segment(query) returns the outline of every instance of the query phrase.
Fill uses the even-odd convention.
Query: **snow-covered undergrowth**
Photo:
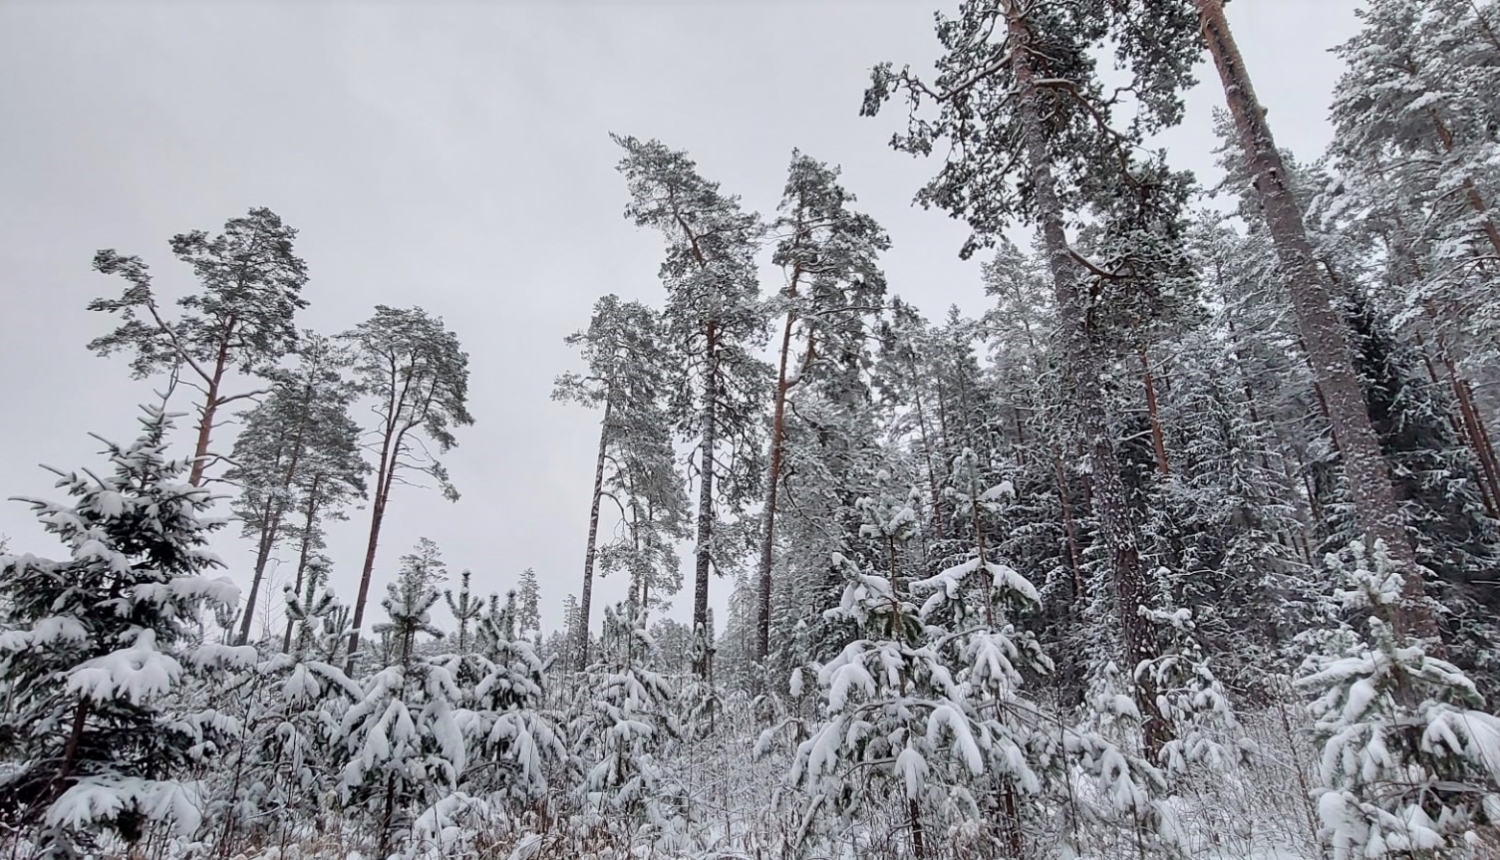
[[[798,798],[786,788],[791,755],[774,752],[755,759],[752,751],[763,725],[747,697],[733,696],[720,731],[710,738],[680,744],[664,762],[679,791],[691,799],[691,821],[683,826],[673,847],[661,844],[647,825],[612,833],[608,826],[581,832],[576,823],[587,815],[565,791],[541,798],[518,816],[477,800],[452,795],[431,805],[415,822],[411,835],[393,850],[404,858],[537,858],[709,860],[792,857],[885,860],[911,858],[905,804],[895,802],[832,829],[801,850],[795,848],[802,823]],[[1309,794],[1317,776],[1316,752],[1305,737],[1288,736],[1279,707],[1243,717],[1244,734],[1255,742],[1260,755],[1234,779],[1190,780],[1169,803],[1190,856],[1223,860],[1317,860],[1323,856],[1316,837],[1316,802]],[[233,853],[244,860],[369,860],[379,856],[373,835],[357,821],[339,815],[330,796],[326,808],[304,819],[279,816]],[[150,836],[136,851],[149,860],[218,856],[217,833],[201,831],[187,838],[164,830]],[[1084,833],[1077,858],[1109,860],[1143,857],[1134,832],[1100,825]],[[926,849],[933,860],[960,860],[1001,856],[975,840],[972,826],[936,830]],[[1065,857],[1056,840],[1060,819],[1027,834],[1024,857]],[[99,847],[102,856],[122,855],[124,846],[105,841]],[[1074,787],[1083,796],[1092,791],[1088,780],[1078,779]]]

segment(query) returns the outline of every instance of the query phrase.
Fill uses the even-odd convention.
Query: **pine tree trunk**
[[[1325,405],[1354,502],[1356,516],[1368,540],[1381,540],[1402,571],[1405,602],[1394,618],[1400,630],[1434,638],[1438,631],[1423,601],[1423,588],[1417,561],[1393,492],[1389,470],[1370,420],[1361,384],[1353,366],[1346,325],[1329,284],[1319,272],[1299,207],[1285,183],[1286,170],[1227,23],[1220,0],[1196,0],[1202,31],[1219,73],[1281,267],[1289,279],[1291,299],[1318,390]]]
[[[1456,363],[1443,337],[1439,333],[1438,340],[1439,353],[1459,409],[1460,434],[1468,444],[1481,468],[1482,486],[1486,495],[1492,499],[1491,512],[1494,516],[1500,506],[1500,465],[1496,462],[1493,448],[1473,400],[1472,391],[1467,380],[1459,374]]]
[[[358,652],[361,629],[382,525],[395,468],[393,447],[396,442],[396,430],[388,426],[382,446],[381,457],[377,471],[376,494],[372,504],[371,523],[361,577],[352,619],[345,673],[353,674]]]
[[[237,635],[236,644],[245,645],[248,640],[260,588],[279,527],[279,516],[273,511],[262,528],[257,548],[256,560],[250,588],[242,614],[240,629]]]
[[[695,640],[699,641],[701,654],[696,654],[694,670],[700,677],[707,677],[708,667],[707,649],[712,634],[708,629],[708,595],[712,562],[712,544],[714,517],[713,486],[717,429],[718,382],[717,367],[717,325],[711,322],[707,325],[706,338],[700,460],[700,488],[696,531],[693,624]]]
[[[307,567],[310,559],[311,547],[317,512],[317,496],[322,474],[315,474],[308,495],[308,501],[304,513],[304,523],[299,555],[298,565],[295,576],[294,593],[300,595],[302,590]],[[283,653],[289,652],[291,647],[293,628],[292,620],[288,618],[284,634]]]
[[[1483,232],[1497,255],[1500,255],[1500,231],[1489,214],[1489,208],[1471,177],[1465,177],[1462,182],[1467,201],[1477,214],[1483,216]],[[1440,142],[1445,152],[1452,153],[1457,145],[1451,132],[1442,121],[1435,110],[1429,109],[1429,114]]]
[[[75,706],[68,738],[64,746],[63,757],[49,790],[50,798],[54,800],[66,790],[77,761],[78,753],[91,709],[88,697],[80,697]]]
[[[1478,483],[1487,509],[1492,517],[1500,516],[1500,475],[1497,471],[1484,433],[1466,383],[1457,373],[1455,365],[1445,356],[1445,360],[1450,386],[1454,393],[1459,411],[1458,425],[1455,429],[1474,455],[1479,466],[1481,479]]]
[[[196,487],[202,484],[206,463],[206,459],[211,437],[211,432],[218,404],[218,386],[220,374],[216,374],[215,378],[209,388],[202,408],[193,462],[190,470],[189,485]]]
[[[1051,155],[1042,118],[1044,113],[1032,63],[1032,36],[1025,17],[1027,10],[1016,0],[1002,0],[1011,46],[1011,65],[1015,78],[1016,111],[1020,124],[1034,206],[1056,299],[1063,352],[1072,386],[1073,406],[1091,465],[1092,503],[1100,525],[1100,536],[1109,554],[1126,670],[1132,673],[1136,665],[1155,656],[1151,630],[1139,610],[1146,605],[1136,525],[1133,521],[1113,441],[1106,420],[1100,357],[1089,336],[1084,301],[1079,289],[1081,271],[1073,258],[1066,236],[1064,214],[1050,160]],[[1163,722],[1147,717],[1145,728],[1148,748],[1155,752],[1165,740]],[[1156,696],[1145,681],[1136,685],[1142,715],[1154,713]]]
[[[573,633],[577,638],[578,662],[577,668],[581,671],[587,667],[589,656],[589,643],[590,615],[596,553],[597,532],[603,491],[603,481],[608,448],[613,397],[607,391],[600,433],[590,510],[589,523],[577,628]]]
[[[910,362],[915,405],[927,468],[934,522],[937,538],[942,539],[945,535],[946,530],[939,488],[939,481],[932,455],[932,444],[922,397],[920,383],[913,361]]]
[[[1056,478],[1063,521],[1070,568],[1072,575],[1074,599],[1082,600],[1085,591],[1081,577],[1081,571],[1076,524],[1073,515],[1066,478],[1066,474],[1059,449],[1055,443],[1052,447]]]
[[[1500,515],[1500,464],[1497,460],[1491,440],[1480,416],[1468,380],[1459,374],[1456,361],[1445,337],[1438,325],[1439,313],[1431,301],[1424,301],[1423,310],[1433,330],[1439,357],[1447,373],[1447,378],[1458,404],[1460,415],[1454,422],[1456,430],[1469,446],[1481,467],[1483,488],[1490,501],[1486,503],[1492,516]],[[1419,332],[1416,338],[1431,379],[1438,384],[1438,376]],[[1414,257],[1408,253],[1409,262],[1417,278],[1423,278],[1421,266]]]
[[[756,658],[762,661],[766,659],[769,649],[775,519],[783,457],[785,430],[785,409],[790,386],[787,376],[787,368],[796,314],[788,311],[779,356],[778,377],[772,416],[766,498],[763,510],[763,524],[758,579],[759,583]],[[792,298],[796,297],[797,280],[800,270],[795,269],[787,295]]]
[[[238,644],[243,645],[248,641],[259,593],[270,552],[279,536],[283,505],[273,500],[267,519],[267,526],[263,532],[258,550],[256,565],[239,632]],[[298,424],[288,464],[280,486],[280,492],[289,494],[301,460],[310,402],[305,402],[302,417]]]
[[[1481,414],[1475,399],[1472,386],[1468,379],[1456,376],[1457,387],[1463,394],[1463,401],[1468,404],[1469,412],[1475,428],[1478,452],[1488,465],[1488,470],[1494,475],[1497,504],[1500,504],[1500,462],[1497,458],[1490,432]]]
[[[195,448],[195,453],[190,471],[189,484],[194,487],[200,486],[203,479],[214,419],[220,402],[219,393],[222,380],[228,364],[228,350],[230,335],[236,323],[236,319],[230,316],[216,357],[214,371],[211,378],[206,380],[207,386]]]
[[[1170,466],[1164,438],[1164,434],[1159,412],[1159,407],[1154,378],[1150,366],[1149,356],[1146,350],[1142,349],[1141,360],[1150,427],[1155,454],[1159,471],[1163,479],[1170,476]]]
[[[917,860],[926,860],[926,850],[924,829],[920,817],[920,809],[918,803],[915,799],[908,799],[907,809],[910,829],[912,835],[913,857]]]

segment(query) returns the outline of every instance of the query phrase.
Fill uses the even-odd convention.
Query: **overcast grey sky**
[[[300,325],[334,334],[363,319],[375,304],[420,305],[445,318],[471,355],[473,428],[463,428],[447,465],[464,498],[450,505],[431,492],[398,487],[384,531],[374,596],[419,535],[438,541],[453,571],[471,567],[480,590],[504,590],[530,565],[542,581],[545,625],[558,623],[563,595],[578,589],[598,416],[549,400],[552,379],[574,361],[562,338],[585,324],[595,298],[606,291],[659,303],[660,240],[622,219],[625,194],[608,131],[653,137],[692,153],[703,173],[762,213],[775,208],[792,147],[843,166],[846,185],[894,237],[885,263],[894,290],[935,317],[955,303],[972,315],[984,307],[977,266],[955,257],[965,230],[941,214],[911,208],[911,195],[936,167],[886,149],[900,109],[872,121],[857,114],[869,67],[882,59],[923,68],[936,54],[931,0],[787,2],[360,4],[0,2],[0,497],[54,495],[40,462],[66,469],[99,464],[93,432],[127,442],[152,385],[129,381],[125,358],[97,359],[83,345],[112,326],[110,318],[83,310],[91,297],[119,292],[123,282],[90,272],[93,251],[107,246],[145,257],[169,301],[193,287],[189,274],[167,249],[169,236],[192,229],[217,230],[252,206],[268,206],[301,231],[297,247],[311,271]],[[1339,64],[1325,50],[1353,33],[1355,0],[1238,0],[1228,13],[1281,144],[1312,157],[1327,143],[1326,106]],[[1183,127],[1164,136],[1176,163],[1213,180],[1210,111],[1223,97],[1206,66]],[[360,510],[331,533],[336,586],[352,597],[368,515]],[[19,502],[0,502],[0,533],[12,536],[12,551],[59,554]],[[219,549],[243,584],[248,546],[226,538]],[[725,605],[730,584],[716,583],[715,606]],[[604,600],[622,597],[622,583],[607,583]],[[673,614],[686,617],[689,594]]]

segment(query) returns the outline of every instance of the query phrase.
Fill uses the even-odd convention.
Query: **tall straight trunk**
[[[593,585],[598,525],[603,491],[603,481],[608,449],[613,398],[607,391],[600,433],[590,510],[580,603],[577,624],[578,629],[572,632],[577,638],[578,668],[581,672],[588,666],[589,646],[590,613]]]
[[[758,660],[765,660],[769,651],[771,601],[773,581],[772,574],[774,547],[774,531],[785,436],[785,409],[791,384],[787,375],[788,362],[796,316],[794,311],[788,311],[779,356],[777,385],[775,391],[767,472],[767,487],[763,515],[761,550],[758,572],[759,583],[756,656]],[[796,298],[800,270],[799,266],[795,268],[786,293],[788,298]]]
[[[1500,463],[1497,463],[1493,446],[1473,398],[1472,389],[1467,379],[1460,374],[1453,353],[1441,331],[1436,331],[1436,341],[1439,357],[1447,373],[1447,378],[1459,408],[1459,432],[1471,449],[1480,465],[1483,481],[1488,487],[1488,493],[1494,500],[1496,506],[1500,506]],[[1437,315],[1429,303],[1424,308],[1429,319],[1436,321]]]
[[[1137,664],[1156,656],[1150,629],[1140,610],[1147,603],[1139,553],[1139,541],[1121,474],[1116,449],[1107,424],[1100,357],[1089,336],[1084,300],[1079,291],[1082,271],[1073,258],[1066,236],[1063,206],[1058,196],[1033,63],[1033,38],[1020,0],[1002,0],[1011,46],[1010,64],[1015,78],[1016,114],[1019,122],[1036,217],[1055,294],[1062,349],[1071,383],[1073,406],[1091,464],[1092,505],[1099,521],[1100,536],[1109,554],[1126,670],[1132,673]],[[1154,752],[1165,740],[1162,721],[1148,718],[1144,725],[1148,747]],[[1142,715],[1154,713],[1156,696],[1145,679],[1136,685]]]
[[[1319,271],[1300,208],[1286,184],[1287,171],[1226,20],[1221,0],[1195,0],[1200,16],[1200,26],[1219,73],[1281,267],[1289,279],[1291,300],[1317,386],[1325,405],[1353,500],[1357,519],[1369,541],[1380,540],[1401,569],[1405,604],[1394,612],[1398,630],[1435,638],[1438,630],[1423,601],[1423,588],[1416,557],[1393,491],[1390,472],[1369,418],[1366,400],[1352,361],[1346,324],[1329,283]]]
[[[1456,389],[1462,394],[1462,402],[1467,404],[1469,414],[1473,422],[1478,453],[1487,462],[1489,471],[1495,475],[1497,502],[1500,502],[1500,462],[1497,458],[1490,432],[1480,412],[1479,406],[1476,402],[1471,382],[1466,378],[1455,376]]]
[[[717,435],[718,375],[717,325],[711,321],[707,326],[706,335],[703,400],[701,414],[700,487],[696,531],[693,621],[694,634],[701,647],[695,657],[694,672],[705,678],[709,670],[708,647],[711,643],[711,633],[708,629],[708,594],[712,562],[712,543],[714,519],[713,486]]]

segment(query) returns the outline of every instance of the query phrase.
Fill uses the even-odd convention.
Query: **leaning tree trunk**
[[[1084,300],[1080,290],[1082,271],[1073,258],[1065,232],[1064,210],[1058,196],[1043,119],[1043,107],[1033,65],[1032,35],[1019,0],[1002,0],[1011,43],[1010,61],[1015,80],[1016,107],[1036,213],[1057,304],[1062,351],[1073,387],[1072,404],[1090,462],[1092,477],[1092,505],[1099,520],[1100,536],[1108,551],[1127,672],[1156,655],[1150,629],[1139,610],[1146,605],[1146,591],[1141,569],[1137,529],[1133,521],[1113,439],[1106,420],[1100,357],[1089,336]],[[1165,739],[1162,721],[1148,718],[1145,724],[1147,744],[1154,751]],[[1155,713],[1155,695],[1144,679],[1136,686],[1142,714]]]
[[[215,360],[213,375],[205,380],[206,386],[204,403],[200,410],[201,418],[196,441],[194,458],[190,469],[189,484],[194,487],[200,486],[203,482],[212,430],[217,409],[220,404],[220,388],[229,363],[229,348],[230,335],[236,323],[235,317],[230,317],[226,325]]]
[[[243,645],[248,641],[261,585],[270,554],[278,539],[285,506],[279,496],[275,496],[268,507],[266,524],[263,528],[250,590],[248,595],[238,636],[238,644]],[[282,494],[289,493],[301,459],[308,414],[304,411],[298,425],[288,465],[279,490]]]
[[[570,632],[577,637],[578,668],[581,672],[587,667],[589,656],[590,607],[592,597],[598,526],[603,490],[603,480],[608,450],[612,402],[613,398],[607,393],[601,425],[589,518],[589,522],[580,603],[576,630]]]
[[[1154,451],[1160,476],[1164,479],[1170,477],[1170,465],[1161,418],[1157,393],[1148,351],[1143,347],[1140,355],[1150,428]]]
[[[695,584],[693,614],[694,635],[700,646],[696,652],[694,671],[701,677],[706,677],[709,669],[708,646],[711,633],[708,629],[708,595],[712,562],[712,542],[714,519],[713,486],[717,429],[718,378],[717,369],[717,325],[711,321],[707,326],[706,337],[700,461],[700,486],[695,553]]]
[[[1381,541],[1402,570],[1405,605],[1397,609],[1394,620],[1399,630],[1436,638],[1438,630],[1424,603],[1420,569],[1393,491],[1390,472],[1369,417],[1362,386],[1353,365],[1346,324],[1332,290],[1318,268],[1300,208],[1286,183],[1286,170],[1224,14],[1221,0],[1196,0],[1203,34],[1220,76],[1281,268],[1289,279],[1290,296],[1314,378],[1325,407],[1354,503],[1356,518],[1369,541]]]
[[[397,431],[388,426],[382,446],[381,458],[377,472],[376,494],[372,504],[371,523],[364,562],[352,620],[346,663],[346,673],[352,674],[357,660],[361,629],[381,531],[395,468],[397,441],[394,437]]]
[[[247,643],[252,626],[255,609],[266,568],[280,529],[280,512],[276,510],[268,512],[267,521],[262,527],[257,549],[257,554],[250,587],[237,636],[236,644],[243,645]]]
[[[304,517],[303,530],[300,545],[298,565],[295,575],[294,594],[301,595],[311,553],[314,531],[317,521],[317,503],[319,487],[322,479],[322,474],[314,474],[312,483],[308,493],[308,501],[303,513]],[[293,633],[293,621],[288,617],[283,640],[283,653],[290,653]]]
[[[791,384],[786,376],[796,314],[788,310],[779,356],[778,376],[772,417],[766,497],[764,506],[758,579],[759,583],[756,657],[764,662],[769,652],[770,624],[775,520],[784,452],[786,403]],[[795,268],[787,292],[787,298],[796,298],[800,266]]]

